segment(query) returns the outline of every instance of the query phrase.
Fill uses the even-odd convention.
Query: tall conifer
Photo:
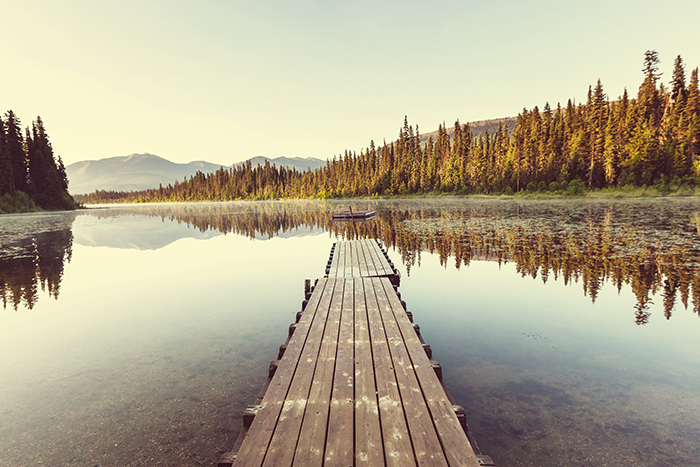
[[[680,55],[678,55],[674,63],[674,67],[672,81],[672,91],[671,95],[674,101],[678,99],[679,97],[683,98],[685,94],[685,89],[686,85],[685,80],[685,74],[684,67],[682,59]]]
[[[28,179],[28,171],[27,158],[24,149],[24,143],[21,130],[21,124],[19,119],[12,110],[6,111],[5,132],[7,157],[9,158],[12,168],[12,172],[14,183],[14,189],[25,193],[29,192]]]
[[[696,176],[700,177],[700,92],[698,80],[698,68],[696,67],[692,72],[687,91],[687,98],[686,107],[684,112],[685,134],[685,140],[689,157],[688,162],[693,166]]]
[[[15,191],[14,186],[14,180],[11,163],[7,149],[5,133],[5,127],[4,122],[0,116],[0,195],[8,193],[12,193]]]

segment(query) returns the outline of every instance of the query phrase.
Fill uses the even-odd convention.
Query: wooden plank
[[[409,467],[417,465],[415,459],[400,395],[383,323],[371,278],[365,278],[364,281],[366,302],[376,384],[382,436],[386,465],[392,467]]]
[[[355,251],[356,263],[356,269],[353,277],[367,277],[369,274],[368,268],[365,260],[362,246],[364,241],[365,240],[354,240],[353,245]]]
[[[353,282],[354,286],[354,309],[355,317],[354,336],[355,416],[355,466],[376,466],[384,463],[384,455],[382,447],[382,437],[380,423],[371,346],[364,286],[362,278],[355,278]],[[358,251],[362,252],[362,243],[360,242]]]
[[[368,247],[371,256],[375,264],[375,267],[377,272],[376,276],[381,276],[393,274],[393,271],[387,261],[377,243],[373,240],[368,243]]]
[[[364,256],[363,246],[364,240],[356,240],[354,245],[356,252],[358,267],[358,272],[353,277],[365,277],[369,276],[369,270],[368,265]]]
[[[342,262],[341,264],[342,270],[339,269],[339,277],[351,277],[352,270],[350,265],[351,261],[350,257],[351,253],[349,242],[345,241],[347,242],[343,242],[343,247]]]
[[[257,414],[250,427],[247,435],[238,452],[235,466],[261,466],[276,426],[278,417],[280,413],[305,343],[316,314],[319,310],[320,299],[327,283],[327,279],[320,279],[289,342],[275,374],[269,385]]]
[[[263,465],[270,467],[291,465],[296,447],[311,386],[325,328],[333,294],[333,284],[332,280],[324,289],[317,312],[313,321],[293,377],[290,388],[285,398],[272,439],[267,450]]]
[[[328,277],[365,277],[393,275],[394,271],[384,256],[382,251],[374,240],[350,240],[337,242],[328,275]]]
[[[344,292],[344,279],[333,279],[334,290],[325,330],[311,389],[297,446],[293,465],[304,467],[322,466],[323,462],[330,402],[341,314]]]
[[[420,341],[415,332],[411,323],[402,306],[398,297],[393,291],[393,286],[387,278],[377,279],[386,291],[391,311],[394,315],[409,353],[412,364],[418,379],[419,386],[426,400],[435,427],[449,464],[453,466],[463,466],[478,467],[479,463],[474,452],[445,392],[433,369]]]
[[[346,250],[345,269],[345,273],[344,278],[348,278],[352,277],[353,271],[352,265],[353,265],[352,253],[353,253],[352,245],[351,241],[346,241]]]
[[[352,277],[354,272],[353,268],[353,264],[355,260],[353,257],[354,253],[352,245],[352,240],[347,240],[345,248],[346,248],[345,263],[345,278]]]
[[[363,240],[360,245],[361,247],[361,256],[364,262],[366,270],[366,274],[362,277],[370,277],[380,275],[378,271],[377,266],[373,257],[371,253],[371,244],[372,240]]]
[[[376,265],[378,276],[389,275],[394,273],[393,269],[391,268],[378,245],[376,241],[372,241],[369,246],[371,253]]]
[[[373,244],[376,245],[376,242],[373,240],[368,240],[364,245],[365,253],[365,257],[372,263],[372,267],[374,274],[371,276],[378,276],[384,274],[383,268],[377,257],[375,256]]]
[[[385,275],[390,275],[394,273],[394,271],[388,260],[379,246],[375,241],[374,249],[375,247],[376,254],[380,261],[382,265],[382,267],[385,271]]]
[[[353,308],[354,294],[352,278],[345,278],[345,286],[338,342],[328,425],[326,449],[324,466],[352,466],[354,457],[354,414],[353,405],[354,390],[353,386],[354,356],[353,336],[354,332],[354,315]]]
[[[359,241],[355,240],[349,242],[349,246],[351,250],[351,267],[352,269],[350,277],[361,277],[362,271],[360,265],[360,261],[358,253],[358,245]]]
[[[391,286],[389,290],[385,290],[382,283],[387,278],[372,278],[372,282],[382,317],[402,401],[417,462],[419,466],[448,466],[447,462],[434,426],[432,422],[426,401],[419,388],[417,377],[407,350],[388,296],[388,292],[398,299]]]

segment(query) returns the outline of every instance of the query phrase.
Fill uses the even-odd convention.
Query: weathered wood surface
[[[388,277],[394,285],[399,285],[399,273],[395,268],[377,242],[373,240],[353,240],[335,243],[326,270],[326,277]]]
[[[332,216],[334,220],[352,220],[361,219],[359,220],[369,219],[375,217],[376,213],[374,210],[367,210],[355,211],[350,210],[344,211],[333,212]]]
[[[374,240],[336,243],[329,266],[333,274],[318,281],[287,345],[273,377],[236,456],[235,466],[475,466],[480,465],[448,397],[387,273],[394,270]]]

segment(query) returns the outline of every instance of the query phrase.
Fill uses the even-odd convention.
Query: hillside
[[[508,117],[502,118],[469,122],[469,126],[474,136],[477,137],[486,133],[493,134],[498,130],[500,124],[507,126],[509,133],[512,133],[516,125],[517,117]],[[421,143],[426,143],[431,135],[434,141],[437,138],[438,132],[437,130],[425,134],[421,134]],[[448,136],[453,137],[454,133],[454,126],[452,126],[447,129]]]
[[[69,181],[69,191],[75,194],[92,192],[98,189],[121,191],[130,191],[158,187],[159,183],[165,185],[195,174],[198,170],[207,173],[217,170],[221,165],[200,161],[183,164],[174,163],[156,155],[145,153],[94,160],[77,162],[66,167],[66,171]]]
[[[278,167],[295,168],[300,171],[314,170],[323,166],[327,163],[325,160],[318,159],[311,157],[304,158],[300,157],[294,157],[290,158],[282,156],[272,159],[262,156],[257,156],[250,159],[252,166],[263,165],[267,161]],[[238,167],[243,165],[248,161],[244,161],[234,164],[234,167]]]

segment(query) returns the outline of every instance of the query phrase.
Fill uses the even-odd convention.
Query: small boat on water
[[[368,220],[375,217],[376,213],[374,210],[354,211],[351,209],[347,210],[333,212],[332,220]]]

